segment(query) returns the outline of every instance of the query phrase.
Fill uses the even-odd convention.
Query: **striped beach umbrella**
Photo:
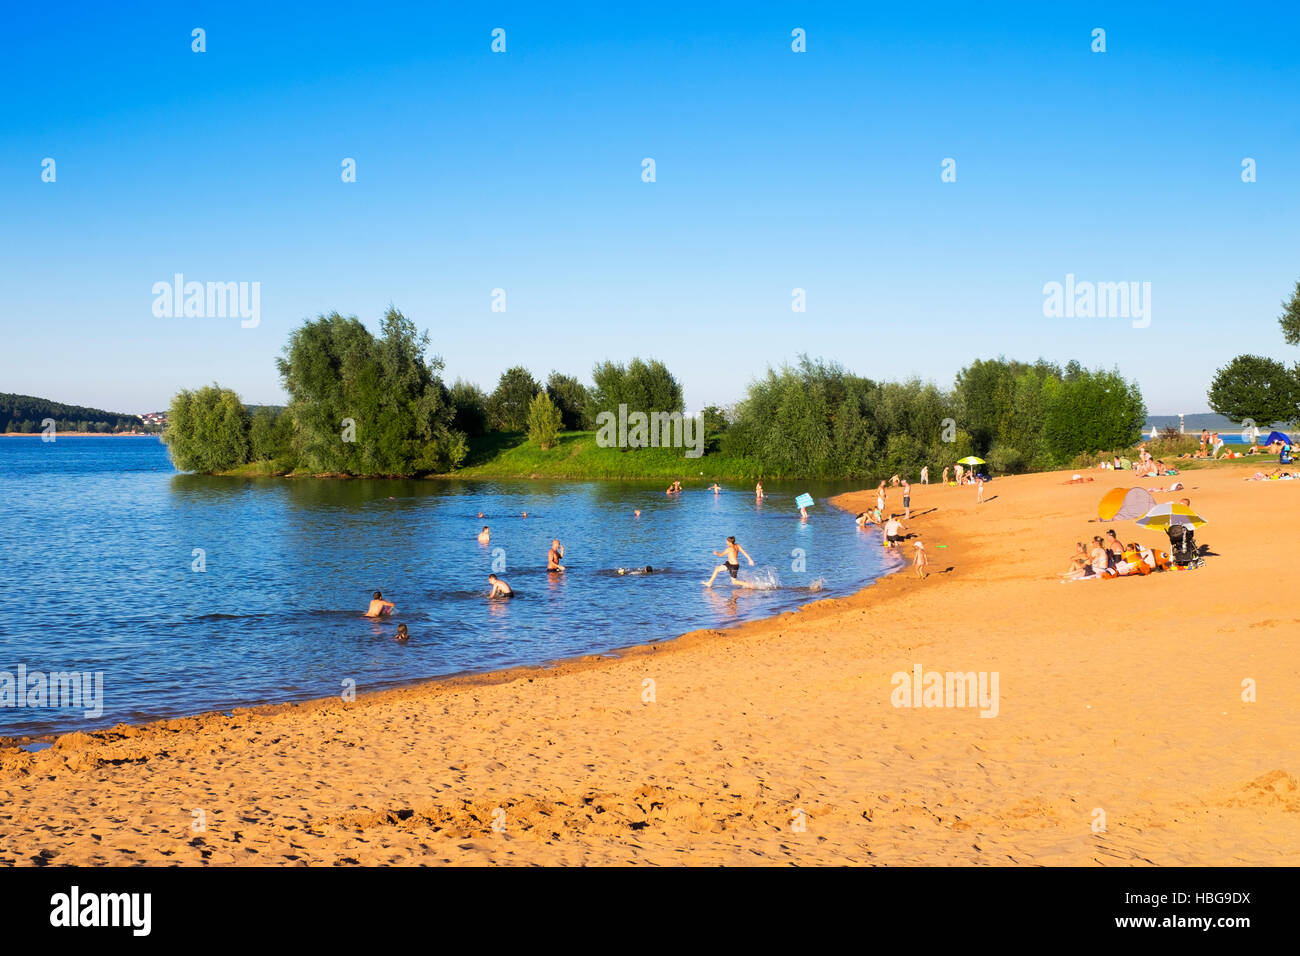
[[[1205,519],[1189,507],[1181,504],[1171,502],[1156,505],[1141,517],[1136,519],[1136,523],[1148,528],[1165,530],[1174,525],[1183,525],[1196,529],[1207,523]]]

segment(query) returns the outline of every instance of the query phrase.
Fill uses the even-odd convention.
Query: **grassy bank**
[[[758,476],[757,465],[743,460],[725,458],[717,454],[706,454],[698,458],[686,458],[683,449],[656,448],[624,449],[598,446],[596,432],[561,432],[557,446],[544,451],[527,441],[527,436],[521,433],[495,433],[470,440],[470,455],[454,474],[458,477],[518,477],[600,479],[684,479],[690,476],[712,479],[738,479]]]

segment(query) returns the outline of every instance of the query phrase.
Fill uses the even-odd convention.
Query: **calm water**
[[[0,672],[102,671],[103,715],[86,718],[82,708],[0,707],[0,735],[59,731],[268,702],[339,694],[344,680],[354,680],[359,693],[429,677],[531,664],[673,637],[688,630],[770,615],[822,596],[850,592],[895,566],[874,535],[859,533],[851,517],[820,503],[801,524],[792,499],[805,489],[820,500],[844,486],[768,486],[769,501],[756,508],[751,488],[727,487],[720,496],[695,488],[669,500],[660,483],[254,480],[177,475],[156,438],[0,439],[0,564],[6,571],[0,602]],[[702,587],[728,534],[735,534],[757,564],[741,575],[764,583],[762,590],[734,590],[723,573],[711,593]],[[503,576],[518,594],[512,601],[488,601],[486,579],[495,557],[506,561]],[[376,588],[398,605],[394,616],[377,623],[359,617]],[[546,548],[556,535],[566,544],[567,575],[544,573]],[[658,574],[620,578],[612,569],[649,564]],[[406,622],[413,637],[406,645],[393,640],[397,622]],[[492,527],[489,546],[474,540],[483,523]],[[794,570],[797,548],[805,555],[806,570]],[[206,571],[191,569],[201,548]]]

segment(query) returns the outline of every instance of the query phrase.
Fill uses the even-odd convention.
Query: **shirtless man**
[[[743,555],[751,567],[755,564],[752,559],[737,543],[734,536],[728,536],[725,550],[712,552],[718,556],[724,557],[724,563],[716,566],[710,579],[705,583],[706,587],[711,587],[718,574],[724,570],[728,571],[731,577],[733,586],[752,587],[750,583],[738,579],[737,575],[739,568],[738,555]]]
[[[905,526],[897,519],[891,516],[885,523],[883,530],[884,540],[883,542],[884,546],[890,548],[899,546],[905,539],[904,533],[906,530]]]
[[[558,539],[553,539],[547,557],[547,569],[548,573],[565,572],[565,568],[560,562],[564,556],[564,549]]]
[[[375,591],[371,600],[367,611],[364,616],[371,618],[377,618],[392,613],[396,606],[391,602],[384,600],[380,591]]]
[[[761,479],[756,483],[755,492],[756,500],[761,501],[765,496]]]
[[[910,520],[910,484],[905,478],[902,482],[902,488],[903,502],[905,511],[904,516],[904,520]]]
[[[720,486],[715,482],[714,484],[710,486],[709,490],[713,491],[716,495],[722,490]]]
[[[488,579],[491,589],[489,598],[503,597],[508,598],[513,597],[513,592],[508,583],[501,579],[495,574],[489,574]]]
[[[483,544],[488,544],[490,541],[490,532],[488,526],[484,526],[481,532],[478,534],[477,539],[478,543]]]

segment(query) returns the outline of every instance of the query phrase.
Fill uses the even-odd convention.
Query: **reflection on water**
[[[801,523],[792,499],[805,490],[820,500],[843,487],[772,485],[766,502],[756,507],[751,487],[726,487],[720,496],[688,485],[683,496],[666,497],[662,483],[537,481],[230,479],[175,474],[154,439],[2,439],[0,443],[0,489],[8,506],[0,516],[0,557],[14,573],[0,600],[0,628],[7,653],[0,669],[103,671],[104,715],[90,720],[76,709],[0,707],[0,734],[33,733],[339,693],[349,680],[362,692],[427,677],[529,664],[668,638],[693,629],[729,625],[856,589],[901,561],[880,549],[877,536],[858,533],[850,517],[821,504]],[[757,562],[740,573],[757,588],[734,589],[724,571],[711,591],[703,587],[731,533]],[[393,616],[375,621],[359,616],[374,589],[397,605]],[[487,575],[495,566],[518,595],[512,600],[487,601]],[[544,558],[553,536],[565,543],[567,574],[546,574]],[[654,574],[619,576],[613,569],[650,565]],[[403,645],[392,639],[398,623],[407,623],[412,639]],[[479,544],[475,536],[486,523],[491,543]]]

